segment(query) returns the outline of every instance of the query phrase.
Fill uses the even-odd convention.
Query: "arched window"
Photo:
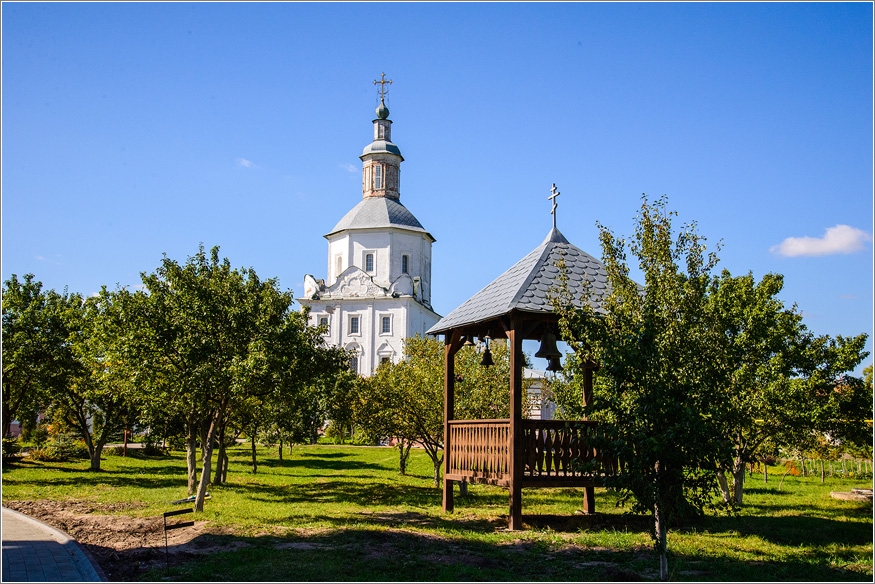
[[[407,255],[402,255],[401,268],[401,272],[404,274],[408,274],[409,266],[409,256]]]
[[[374,253],[367,253],[365,257],[365,271],[371,274],[374,270]]]

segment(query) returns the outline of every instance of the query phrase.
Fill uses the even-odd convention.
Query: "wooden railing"
[[[446,478],[450,480],[468,480],[474,482],[483,482],[507,486],[510,472],[509,457],[509,436],[510,420],[453,420],[449,422],[449,462]]]
[[[591,484],[601,477],[603,470],[598,454],[592,445],[592,440],[598,427],[597,422],[551,420],[522,420],[522,431],[523,484],[531,486],[566,485],[571,486]],[[594,460],[600,462],[595,469],[586,468],[582,465]]]
[[[596,422],[549,420],[522,420],[521,452],[520,457],[523,464],[522,478],[524,486],[590,486],[599,482],[603,474],[604,464],[591,443],[598,426]],[[449,422],[449,445],[447,479],[489,483],[508,486],[510,477],[510,420],[453,420]],[[595,469],[583,467],[586,463],[594,460],[599,462]]]

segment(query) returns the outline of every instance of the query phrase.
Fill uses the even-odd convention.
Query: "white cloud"
[[[236,158],[236,163],[240,166],[247,168],[254,168],[255,164],[252,162],[244,158]]]
[[[357,167],[352,164],[348,163],[344,164],[342,164],[341,167],[348,172],[352,174],[356,174],[360,171]]]
[[[825,234],[822,238],[808,237],[791,237],[786,239],[781,243],[770,248],[770,252],[789,257],[806,256],[822,256],[840,254],[848,254],[864,250],[866,242],[872,241],[872,237],[865,231],[846,225],[839,225],[827,229]]]

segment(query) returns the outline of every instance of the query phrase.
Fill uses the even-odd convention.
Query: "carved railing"
[[[510,470],[509,457],[509,436],[510,420],[453,420],[449,422],[449,458],[446,478],[450,480],[465,480],[503,485],[508,484]]]
[[[521,450],[520,459],[523,465],[522,478],[524,486],[589,486],[599,483],[610,464],[602,459],[591,443],[599,426],[596,422],[552,420],[522,420]],[[510,420],[453,420],[449,422],[449,448],[446,478],[450,480],[464,480],[508,486],[510,477]]]
[[[541,485],[566,485],[571,486],[595,483],[602,477],[604,470],[602,462],[591,442],[599,426],[596,422],[551,420],[522,420],[522,431],[523,484],[532,486]],[[592,461],[597,461],[596,466],[586,464]]]

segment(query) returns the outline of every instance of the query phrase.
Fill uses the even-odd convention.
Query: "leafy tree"
[[[805,335],[805,328],[795,307],[787,310],[777,296],[784,285],[781,275],[767,274],[758,284],[751,274],[735,278],[725,269],[720,276],[712,279],[706,305],[708,321],[718,334],[714,336],[715,357],[726,375],[726,390],[717,418],[722,426],[721,433],[733,446],[732,460],[723,462],[717,471],[724,501],[742,504],[746,464],[754,461],[759,451],[769,439],[776,439],[784,426],[799,426],[799,415],[807,407],[787,399],[787,380],[793,376]],[[734,479],[731,494],[724,474],[728,470]]]
[[[56,388],[52,393],[56,414],[63,415],[70,427],[76,430],[83,439],[88,450],[91,470],[100,470],[102,449],[113,435],[133,425],[136,415],[134,376],[129,358],[127,340],[132,333],[131,320],[133,297],[125,290],[110,292],[104,287],[97,296],[84,299],[76,295],[70,297],[71,305],[65,313],[70,331],[69,343],[80,366],[64,388]]]
[[[444,344],[435,339],[416,336],[405,339],[404,360],[396,364],[382,364],[372,377],[365,381],[356,410],[356,422],[370,435],[381,438],[392,437],[399,441],[399,460],[401,472],[405,472],[407,456],[412,444],[420,444],[433,462],[435,487],[440,486],[440,471],[443,458],[443,439]],[[456,411],[458,419],[506,418],[509,414],[509,350],[505,342],[493,342],[492,347],[495,365],[486,369],[480,365],[481,355],[472,347],[465,347],[457,353],[456,371],[458,378],[456,398]]]
[[[47,406],[47,395],[50,390],[66,387],[69,376],[76,370],[76,363],[67,340],[69,332],[63,315],[71,298],[66,292],[62,295],[52,290],[44,291],[41,282],[34,280],[33,274],[27,274],[21,282],[14,273],[3,285],[2,300],[2,404],[3,437],[9,435],[11,422],[26,415],[34,414]]]
[[[150,379],[157,383],[166,403],[176,403],[187,419],[190,457],[193,450],[192,437],[200,435],[202,468],[195,501],[195,509],[202,512],[205,493],[211,478],[213,449],[234,407],[253,397],[262,398],[278,391],[292,391],[314,381],[341,362],[340,353],[325,347],[317,328],[307,326],[306,314],[291,311],[293,297],[291,292],[280,292],[274,279],[262,281],[252,269],[232,269],[227,259],[220,261],[217,246],[207,256],[202,245],[197,254],[181,265],[165,256],[155,273],[141,275],[150,299],[143,323],[151,343],[145,343],[151,353],[149,366],[157,370]]]
[[[574,309],[565,286],[556,301],[563,337],[579,355],[570,365],[571,374],[583,377],[581,363],[592,361],[600,364],[606,383],[602,392],[596,385],[588,417],[603,421],[601,451],[620,460],[619,472],[608,478],[608,484],[633,501],[633,511],[652,513],[654,522],[651,534],[660,557],[660,577],[666,580],[668,573],[666,539],[668,526],[693,512],[701,513],[717,492],[714,469],[730,455],[730,445],[723,437],[714,417],[725,397],[725,374],[714,359],[714,329],[707,326],[706,298],[716,255],[706,254],[705,239],[697,233],[695,224],[684,226],[675,234],[664,198],[652,205],[644,198],[636,223],[634,237],[628,243],[603,226],[598,225],[610,291],[604,302],[605,313],[599,314],[585,301],[581,309]],[[627,249],[637,260],[644,279],[643,290],[630,278],[626,257]]]

